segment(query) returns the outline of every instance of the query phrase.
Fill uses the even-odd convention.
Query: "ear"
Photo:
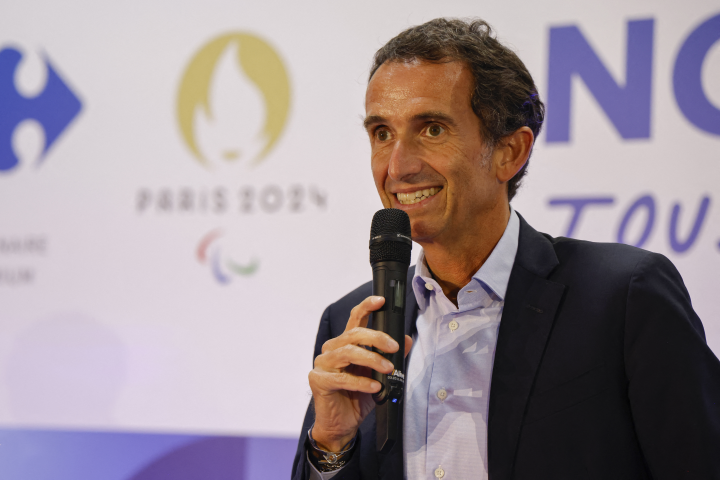
[[[524,126],[507,136],[502,138],[496,148],[496,154],[499,158],[496,157],[496,175],[499,182],[504,184],[513,178],[526,163],[531,151],[534,141],[534,136],[532,131],[529,127]]]

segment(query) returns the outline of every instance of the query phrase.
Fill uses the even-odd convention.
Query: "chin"
[[[426,222],[422,221],[413,221],[411,216],[411,229],[412,239],[417,242],[423,242],[431,240],[437,233],[437,229],[430,225]]]

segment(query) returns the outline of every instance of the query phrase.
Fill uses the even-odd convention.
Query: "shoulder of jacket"
[[[560,263],[559,270],[563,270],[572,267],[580,268],[588,274],[606,274],[616,273],[624,276],[633,272],[639,263],[658,257],[664,259],[664,256],[636,247],[618,243],[610,243],[596,242],[560,237],[553,237],[543,234],[552,244]]]

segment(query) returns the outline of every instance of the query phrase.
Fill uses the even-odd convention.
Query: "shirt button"
[[[436,478],[443,478],[445,474],[444,470],[439,466],[435,471],[434,473]]]
[[[426,289],[432,291],[434,288],[432,284],[428,283],[425,284]]]
[[[456,320],[452,320],[449,324],[449,329],[453,332],[460,326]]]
[[[443,388],[437,392],[437,396],[442,402],[446,397],[447,399],[447,391]]]

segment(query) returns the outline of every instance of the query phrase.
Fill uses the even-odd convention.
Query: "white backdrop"
[[[4,154],[0,169],[0,423],[4,426],[277,435],[296,436],[309,398],[307,379],[318,320],[325,306],[370,278],[366,244],[372,214],[381,207],[370,175],[368,143],[361,125],[366,77],[374,51],[402,29],[439,16],[479,16],[489,21],[526,63],[547,102],[551,33],[575,26],[621,89],[625,85],[629,21],[652,20],[651,69],[630,66],[651,77],[649,135],[624,139],[581,76],[571,79],[569,142],[539,137],[525,184],[513,204],[536,229],[555,235],[566,235],[573,210],[552,200],[605,198],[605,204],[585,208],[574,229],[573,237],[616,242],[623,218],[637,198],[651,196],[629,218],[622,239],[637,244],[647,226],[650,201],[655,206],[654,222],[642,247],[666,254],[681,271],[715,352],[720,352],[720,308],[717,298],[720,263],[720,229],[716,204],[720,197],[720,132],[694,125],[679,107],[672,83],[677,56],[689,34],[720,12],[715,2],[608,1],[604,2],[545,1],[247,2],[99,2],[25,0],[0,7],[0,140]],[[720,46],[718,28],[710,24],[710,43],[699,75],[706,104],[720,109]],[[670,237],[673,205],[682,206],[676,233],[680,243],[688,238],[703,197],[709,205],[695,239],[684,253],[672,248]],[[182,81],[188,77],[195,87],[190,136],[183,136],[179,109]],[[236,38],[212,55],[200,52],[225,35]],[[48,72],[47,60],[68,90],[63,92]],[[260,162],[252,162],[273,137],[277,139]],[[45,154],[42,149],[54,130],[61,132]],[[13,50],[23,57],[16,71],[11,69]],[[251,59],[261,59],[259,67],[247,67]],[[270,68],[277,56],[282,68]],[[194,154],[187,139],[199,146]]]

